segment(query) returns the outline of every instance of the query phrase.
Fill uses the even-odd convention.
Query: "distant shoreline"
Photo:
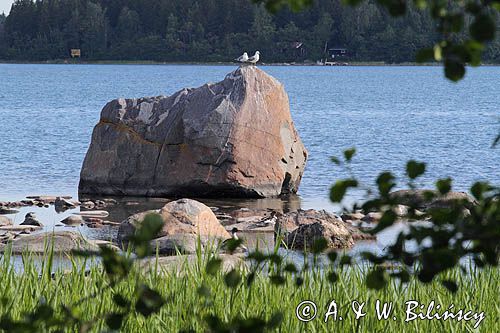
[[[231,62],[166,62],[142,60],[131,61],[109,60],[98,60],[94,61],[86,60],[74,60],[70,59],[64,60],[36,61],[15,61],[1,60],[0,58],[0,64],[57,64],[80,65],[179,65],[218,66],[228,66],[239,65],[239,63]],[[443,64],[434,62],[424,63],[409,62],[399,63],[371,62],[360,62],[354,61],[341,65],[327,66],[314,63],[283,63],[259,63],[259,66],[300,66],[329,67],[358,67],[362,66],[397,67],[419,67],[440,66]],[[500,66],[500,64],[494,63],[485,63],[480,66]]]

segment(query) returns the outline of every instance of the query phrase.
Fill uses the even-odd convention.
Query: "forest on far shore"
[[[382,61],[388,63],[413,62],[417,49],[432,46],[437,39],[434,22],[427,13],[411,8],[404,17],[396,19],[389,16],[385,10],[373,1],[366,1],[355,8],[344,6],[341,0],[317,0],[311,8],[297,14],[284,9],[273,16],[262,7],[253,4],[249,0],[16,0],[8,16],[0,15],[0,60],[15,61],[40,61],[70,58],[70,49],[81,49],[82,60],[142,60],[184,62],[204,62],[229,61],[245,50],[251,53],[260,49],[263,62],[291,62],[316,61],[325,57],[325,47],[347,49],[347,56],[340,61]],[[489,44],[484,55],[484,62],[500,63],[500,32],[497,31],[497,38]],[[457,34],[456,39],[467,37]]]

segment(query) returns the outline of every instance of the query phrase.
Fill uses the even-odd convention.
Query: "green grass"
[[[108,330],[102,315],[118,309],[112,299],[114,293],[119,292],[132,297],[137,284],[142,281],[157,290],[168,300],[160,312],[146,319],[139,314],[129,317],[122,328],[122,332],[174,332],[191,329],[197,332],[207,331],[204,315],[215,314],[225,321],[238,317],[246,318],[258,316],[269,319],[274,312],[281,311],[284,317],[281,326],[275,331],[284,332],[379,332],[454,332],[500,332],[499,316],[500,308],[498,293],[500,285],[499,268],[473,269],[466,275],[458,270],[447,272],[439,278],[456,279],[460,289],[453,295],[437,282],[425,285],[413,280],[404,285],[392,280],[385,289],[378,291],[368,289],[365,284],[363,269],[357,266],[338,271],[339,279],[334,284],[329,281],[324,270],[311,270],[304,277],[304,284],[297,288],[292,277],[288,276],[285,285],[272,285],[267,274],[258,274],[250,288],[244,283],[248,273],[243,273],[243,283],[233,289],[225,286],[224,273],[220,272],[213,276],[206,273],[205,269],[208,258],[199,257],[196,261],[179,269],[166,271],[158,267],[149,272],[135,268],[126,279],[113,288],[105,289],[109,281],[101,267],[97,265],[86,272],[82,263],[74,262],[71,272],[59,272],[51,276],[49,264],[37,268],[32,257],[24,256],[25,270],[21,273],[15,270],[7,257],[3,257],[0,266],[0,315],[8,314],[18,320],[25,313],[31,311],[43,300],[59,309],[61,305],[79,304],[75,308],[75,315],[82,316],[94,324],[92,331]],[[418,320],[404,324],[404,302],[408,300],[416,300],[427,305],[432,299],[447,308],[450,304],[475,311],[484,311],[487,315],[477,330],[472,329],[475,321],[466,322],[429,320]],[[313,300],[318,306],[317,318],[307,323],[298,322],[294,309],[303,300]],[[377,298],[384,302],[395,302],[397,320],[377,320],[374,309]],[[333,299],[337,302],[342,320],[324,322],[324,315],[328,305]],[[368,315],[356,321],[349,304],[355,300],[366,303],[364,308]],[[198,287],[205,285],[210,292],[199,293]],[[41,263],[48,263],[53,259],[49,256]]]

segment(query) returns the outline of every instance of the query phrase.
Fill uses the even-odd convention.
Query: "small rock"
[[[12,220],[9,218],[4,216],[0,216],[0,226],[7,226],[12,225]]]
[[[369,212],[369,213],[365,215],[366,216],[362,218],[362,222],[363,221],[371,223],[378,223],[382,217],[383,214],[380,212]]]
[[[107,204],[114,205],[116,205],[118,203],[115,199],[107,198],[102,200]]]
[[[85,208],[86,209],[91,209],[95,208],[95,206],[94,202],[90,201],[84,201],[83,203],[82,201],[81,207]]]
[[[13,225],[11,226],[6,226],[0,227],[0,231],[6,232],[10,231],[14,232],[18,232],[29,231],[27,232],[35,231],[43,228],[39,226],[27,225]]]
[[[409,209],[409,207],[404,205],[396,205],[393,209],[394,213],[399,217],[403,217],[408,215]]]
[[[43,225],[37,218],[35,214],[36,213],[31,212],[26,214],[25,219],[20,225],[26,225],[37,226],[42,227]]]
[[[350,248],[354,243],[351,233],[346,226],[346,223],[332,214],[325,211],[318,211],[310,209],[305,211],[300,210],[281,215],[277,215],[274,231],[276,236],[283,236],[283,242],[291,249],[309,249],[317,239],[323,238],[327,240],[327,247],[332,248]]]
[[[19,213],[19,211],[14,209],[9,208],[5,206],[1,206],[0,209],[0,214],[4,215],[15,214]]]
[[[350,232],[352,236],[354,241],[376,240],[376,236],[363,231],[364,230],[350,222],[346,222],[346,226],[347,228]]]
[[[94,229],[99,229],[104,227],[104,224],[96,222],[90,222],[92,223],[88,223],[85,225],[89,228]]]
[[[99,208],[102,208],[106,207],[106,202],[105,202],[101,200],[96,200],[95,202],[95,206]]]
[[[355,213],[345,213],[341,215],[341,219],[345,222],[350,220],[351,221],[361,220],[366,216],[362,213],[358,212],[353,212]]]
[[[225,214],[216,214],[216,217],[220,220],[229,220],[233,219],[233,217],[229,215]]]
[[[68,199],[60,198],[62,197],[57,197],[55,201],[55,208],[57,212],[68,210],[66,209],[71,209],[76,208],[78,204],[77,203],[73,201],[69,201]]]
[[[90,223],[103,223],[103,220],[100,218],[89,217],[85,217],[85,222]]]
[[[126,202],[125,205],[128,206],[133,206],[138,205],[141,203],[137,202]]]
[[[74,213],[74,215],[79,215],[85,218],[86,217],[104,218],[109,216],[109,213],[106,211],[101,210],[97,210],[95,211],[82,211],[78,213]]]
[[[72,199],[72,196],[58,196],[42,195],[36,196],[27,196],[26,198],[45,202],[47,203],[54,204],[57,198],[58,197],[68,200]]]
[[[6,243],[15,239],[16,238],[16,234],[10,233],[12,232],[8,232],[0,236],[0,243]]]
[[[83,220],[82,216],[76,215],[71,215],[60,222],[66,225],[73,226],[78,226],[82,224],[83,224]]]
[[[101,223],[105,225],[115,226],[119,226],[121,223],[117,222],[114,222],[105,220]]]

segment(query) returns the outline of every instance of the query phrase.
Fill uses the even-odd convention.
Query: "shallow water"
[[[331,164],[330,155],[340,156],[344,149],[355,146],[358,151],[353,163],[354,174],[370,186],[379,172],[387,170],[401,176],[407,159],[428,161],[428,172],[420,181],[421,186],[431,186],[436,178],[451,176],[454,180],[454,189],[465,191],[475,180],[488,180],[495,184],[500,184],[500,152],[489,147],[500,127],[500,94],[500,67],[483,67],[469,70],[465,79],[457,84],[445,81],[440,67],[261,67],[280,80],[289,94],[291,110],[296,126],[309,153],[309,159],[298,196],[290,201],[275,200],[203,201],[212,206],[275,208],[286,210],[309,208],[338,211],[341,207],[332,205],[328,199],[329,186],[338,179],[349,175]],[[222,80],[235,66],[116,65],[22,65],[0,64],[0,200],[16,200],[35,194],[72,195],[76,198],[80,168],[89,143],[93,126],[98,122],[100,111],[106,102],[114,98],[169,95],[184,87],[193,87]],[[58,214],[51,208],[27,207],[11,217],[19,224],[27,211],[34,211],[46,225],[46,230],[53,230],[55,224],[79,209]],[[135,212],[162,207],[163,201],[130,199],[138,201],[140,205],[109,207],[111,221],[120,221]],[[79,226],[78,231],[91,238],[114,239],[117,228],[91,229]],[[385,247],[401,227],[397,227],[378,237],[378,242],[358,244],[355,250],[366,247],[377,250]],[[349,194],[348,202],[361,198],[361,192]]]
[[[328,187],[337,179],[347,175],[329,162],[330,155],[340,155],[344,149],[354,146],[359,150],[353,165],[356,175],[370,185],[380,171],[389,170],[401,175],[406,161],[411,158],[428,161],[428,173],[422,180],[423,185],[430,186],[437,177],[453,176],[457,190],[466,190],[474,180],[487,179],[498,185],[500,178],[500,151],[490,149],[491,143],[499,129],[500,105],[500,67],[483,67],[469,70],[466,79],[457,84],[444,80],[441,67],[261,67],[280,80],[289,94],[292,116],[310,156],[299,193],[304,207],[328,205]],[[22,65],[0,64],[0,200],[18,199],[31,194],[76,194],[80,168],[89,143],[92,130],[99,118],[100,111],[107,101],[119,97],[135,97],[171,94],[184,87],[193,87],[220,80],[237,67],[231,66],[112,65]]]

